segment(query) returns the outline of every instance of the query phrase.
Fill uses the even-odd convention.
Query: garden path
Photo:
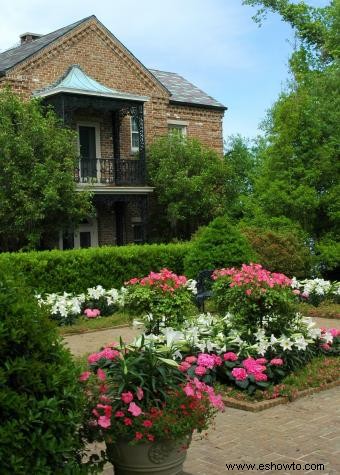
[[[270,475],[275,474],[305,474],[340,475],[340,388],[338,387],[296,401],[290,404],[277,406],[258,413],[253,413],[230,408],[218,416],[216,423],[216,430],[210,430],[208,438],[202,441],[196,436],[190,447],[185,465],[183,475],[207,475],[248,474],[253,473]],[[131,341],[138,332],[128,327],[123,327],[77,335],[65,336],[65,342],[75,356],[97,350],[106,343],[117,340],[121,335],[125,341]],[[227,470],[226,464],[234,463],[271,464],[274,469],[266,471],[236,468]],[[318,326],[336,327],[340,329],[340,321],[317,319]],[[324,470],[304,470],[305,464],[324,464]],[[283,463],[290,464],[295,463],[295,470],[280,470]],[[102,475],[113,475],[112,466],[108,464]],[[300,463],[303,469],[297,471]]]
[[[262,412],[254,413],[228,408],[217,418],[215,430],[210,430],[207,439],[201,440],[195,436],[190,447],[184,467],[185,471],[182,475],[210,475],[249,474],[253,473],[269,475],[274,474],[305,474],[340,475],[340,388],[338,387],[308,397],[302,398],[290,404],[277,406]],[[234,464],[258,464],[255,470],[236,468],[227,470],[226,464]],[[259,464],[272,464],[273,470],[257,470]],[[111,465],[107,465],[102,475],[113,475],[113,469]],[[284,469],[279,464],[295,464],[295,470]],[[325,464],[323,470],[312,470],[316,466],[310,464]],[[305,469],[306,463],[310,465],[310,470]]]

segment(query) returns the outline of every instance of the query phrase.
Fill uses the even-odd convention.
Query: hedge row
[[[10,276],[20,275],[33,290],[42,293],[61,292],[65,291],[80,293],[93,286],[100,285],[108,289],[113,287],[118,288],[127,280],[133,277],[141,277],[147,274],[152,270],[156,271],[166,267],[180,274],[184,273],[184,258],[191,246],[189,243],[176,244],[144,245],[139,246],[133,245],[121,247],[105,247],[63,251],[54,250],[50,251],[19,253],[6,253],[0,254],[0,269]]]

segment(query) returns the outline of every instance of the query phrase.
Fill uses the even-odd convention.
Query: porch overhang
[[[72,65],[66,72],[57,82],[45,88],[33,92],[34,97],[48,98],[59,95],[70,95],[87,96],[106,99],[137,102],[138,103],[143,103],[149,100],[148,97],[112,89],[105,86],[89,76],[77,65]]]

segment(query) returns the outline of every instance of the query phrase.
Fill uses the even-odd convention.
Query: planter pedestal
[[[187,448],[191,440],[191,435],[179,441],[162,441],[151,443],[146,443],[130,445],[126,442],[118,442],[114,444],[106,443],[108,460],[114,465],[114,475],[137,475],[141,474],[148,475],[179,475],[182,471],[184,461],[186,457]]]

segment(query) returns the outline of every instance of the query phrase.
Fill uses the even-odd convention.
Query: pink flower
[[[197,361],[197,365],[199,366],[203,366],[206,368],[213,369],[216,363],[215,362],[215,355],[206,354],[204,353],[200,353],[198,356]]]
[[[132,392],[129,391],[121,394],[121,399],[125,404],[129,404],[133,400],[133,396]]]
[[[259,358],[255,360],[256,364],[258,364],[262,365],[267,363],[268,362],[267,359],[263,358]]]
[[[90,371],[86,371],[82,373],[79,378],[79,381],[84,381],[88,380],[91,374],[91,372]]]
[[[151,420],[146,420],[143,422],[143,426],[148,428],[152,427],[153,424]]]
[[[194,356],[189,356],[185,358],[185,362],[189,363],[190,365],[196,362],[197,360],[198,359]]]
[[[223,355],[224,362],[225,361],[235,361],[239,358],[238,357],[234,352],[228,352]]]
[[[89,364],[92,364],[96,362],[100,359],[100,353],[94,353],[89,355],[87,360]]]
[[[105,381],[106,377],[106,374],[100,367],[97,372],[97,375],[98,379],[102,380],[100,381]]]
[[[150,434],[149,435],[148,433],[147,438],[150,442],[153,442],[154,440],[154,435]]]
[[[302,294],[301,293],[300,290],[296,289],[294,289],[293,292],[293,294],[298,295]]]
[[[252,290],[250,289],[248,289],[245,291],[246,295],[250,296],[252,292]]]
[[[340,329],[334,328],[330,328],[329,327],[328,332],[334,337],[340,336]]]
[[[136,432],[135,437],[136,440],[139,440],[143,438],[143,434],[140,432]]]
[[[191,366],[188,362],[184,361],[182,361],[178,367],[179,371],[184,372],[186,372]]]
[[[137,398],[138,400],[142,400],[144,396],[144,393],[142,388],[140,387],[138,387],[136,391]]]
[[[214,355],[215,361],[215,366],[221,366],[222,364],[222,358],[220,356]]]
[[[129,426],[133,425],[132,424],[132,419],[126,417],[125,419],[124,417],[124,425]]]
[[[204,376],[206,374],[207,370],[205,367],[201,366],[197,366],[195,370],[195,374],[199,376]]]
[[[232,372],[231,373],[233,377],[237,380],[245,380],[247,377],[247,373],[245,369],[243,368],[233,368]]]
[[[222,411],[224,410],[224,404],[222,400],[222,396],[221,395],[209,394],[209,399],[213,406],[218,409]]]
[[[183,389],[183,390],[188,397],[194,396],[195,395],[195,391],[193,387],[188,383]]]
[[[265,374],[261,372],[255,372],[254,375],[255,381],[266,381],[268,380],[268,376]]]
[[[278,366],[282,366],[283,364],[283,360],[280,358],[275,358],[271,360],[270,363],[271,365]]]
[[[322,349],[326,350],[324,351],[329,351],[331,347],[329,344],[325,343],[320,345]]]
[[[98,309],[90,309],[88,308],[84,310],[84,314],[89,318],[95,318],[99,316],[100,314],[100,310]]]
[[[111,423],[110,418],[109,418],[106,416],[100,416],[98,420],[98,425],[106,429],[110,427],[111,425]]]
[[[123,411],[116,411],[115,416],[117,418],[124,417],[124,415],[125,415]]]
[[[136,404],[133,402],[131,402],[129,406],[128,410],[133,416],[138,417],[142,412],[141,408]]]

